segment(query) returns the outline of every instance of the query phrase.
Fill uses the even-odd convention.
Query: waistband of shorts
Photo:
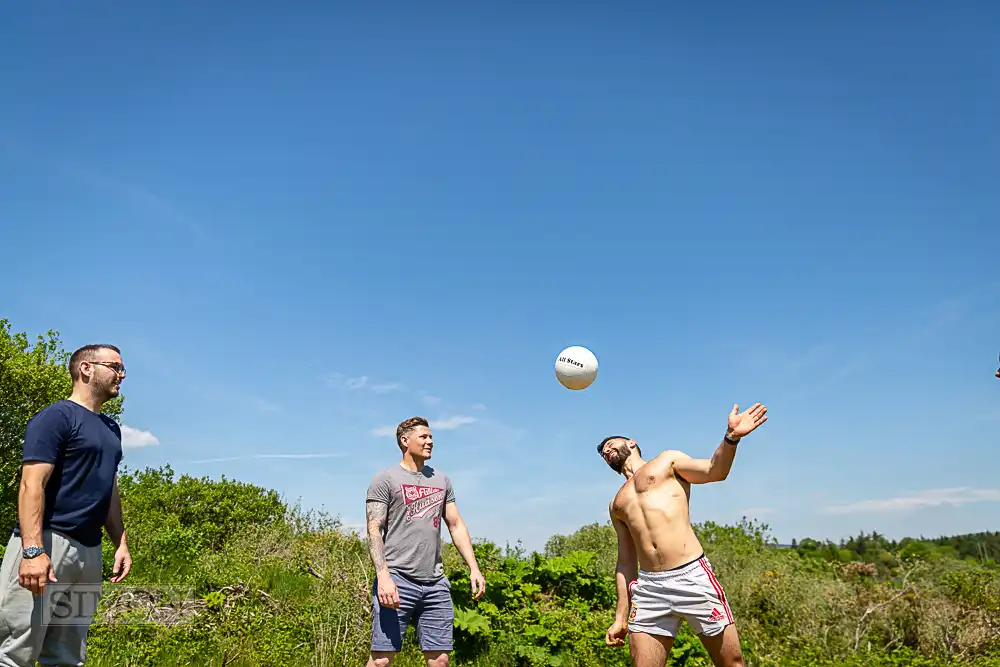
[[[684,575],[695,569],[702,567],[702,561],[708,561],[703,552],[702,554],[688,562],[670,569],[661,571],[655,571],[639,570],[639,579],[654,580],[668,579],[670,578]]]

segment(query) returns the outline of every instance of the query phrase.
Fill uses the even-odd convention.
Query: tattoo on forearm
[[[387,565],[384,554],[384,542],[382,536],[382,530],[385,524],[387,507],[382,503],[370,501],[367,505],[367,529],[369,550],[376,572],[381,572],[387,569]]]
[[[374,566],[377,573],[383,573],[387,568],[387,564],[384,555],[384,545],[380,534],[369,534],[369,551]]]

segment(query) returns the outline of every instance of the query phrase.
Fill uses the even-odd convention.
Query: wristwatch
[[[729,434],[728,433],[724,435],[724,440],[729,444],[734,445],[734,446],[738,444],[740,440],[739,438],[734,439],[730,438]]]
[[[22,555],[24,559],[32,559],[37,557],[46,552],[45,551],[44,547],[38,546],[30,546],[23,549]]]

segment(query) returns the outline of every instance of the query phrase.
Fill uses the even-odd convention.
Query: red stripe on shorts
[[[724,608],[729,623],[734,623],[733,617],[720,582],[719,582],[710,568],[706,563],[704,559],[699,559],[699,563],[708,577],[720,600]]]

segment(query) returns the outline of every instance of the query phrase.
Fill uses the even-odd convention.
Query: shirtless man
[[[745,665],[733,616],[722,588],[692,528],[689,513],[690,485],[721,481],[727,478],[740,440],[766,421],[766,407],[758,403],[740,414],[736,404],[729,415],[727,432],[711,459],[696,459],[678,450],[666,450],[646,463],[636,442],[619,435],[607,438],[598,445],[598,451],[611,468],[627,479],[610,504],[610,516],[618,537],[618,562],[616,570],[617,605],[615,620],[605,635],[607,645],[623,645],[626,632],[630,635],[629,650],[635,667],[664,667],[681,619],[685,619],[702,642],[716,667],[736,667]]]

